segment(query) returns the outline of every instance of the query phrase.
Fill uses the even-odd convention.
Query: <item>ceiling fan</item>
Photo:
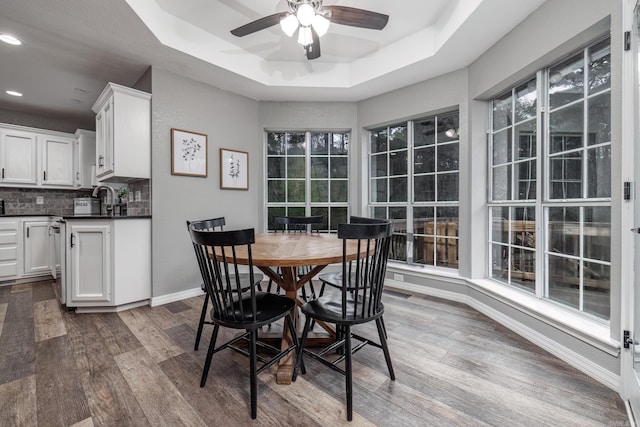
[[[325,34],[328,29],[330,22],[337,24],[369,29],[382,30],[387,24],[389,16],[381,13],[355,8],[343,6],[322,6],[322,0],[287,0],[289,11],[276,13],[256,20],[232,30],[232,34],[238,37],[242,37],[275,25],[280,24],[283,31],[290,37],[298,30],[298,43],[304,47],[307,59],[311,60],[320,57],[320,37]]]

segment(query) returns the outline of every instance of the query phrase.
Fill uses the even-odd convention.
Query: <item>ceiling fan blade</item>
[[[384,14],[356,8],[341,6],[323,6],[323,10],[327,10],[331,11],[330,22],[343,25],[372,29],[381,30],[386,26],[390,16]]]
[[[312,37],[312,43],[305,47],[306,55],[307,59],[310,60],[316,59],[321,56],[320,45],[320,39],[316,31],[311,27]]]
[[[231,31],[232,34],[238,37],[242,37],[253,33],[270,27],[279,24],[281,19],[287,16],[288,12],[281,12],[275,14],[264,17],[239,27]]]

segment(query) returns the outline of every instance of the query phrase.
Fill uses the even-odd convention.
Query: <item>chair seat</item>
[[[243,291],[249,289],[250,273],[240,273],[239,276],[240,282],[242,286]],[[259,273],[254,273],[254,285],[258,285],[264,278],[263,274]],[[235,284],[235,274],[230,274],[230,281]],[[202,290],[205,290],[204,281],[201,285]]]
[[[333,272],[331,273],[325,273],[318,275],[318,279],[325,284],[329,285],[335,288],[342,289],[342,272]],[[350,291],[355,290],[355,286],[351,286],[352,283],[356,283],[356,277],[355,273],[351,273],[349,278],[347,282],[347,290]],[[362,287],[362,285],[359,286]]]
[[[360,312],[354,314],[354,309],[355,303],[353,299],[347,298],[346,309],[347,316],[343,317],[342,312],[342,305],[341,298],[337,298],[328,296],[312,300],[302,305],[301,310],[305,315],[317,320],[338,324],[355,324],[367,322],[382,316],[384,308],[381,302],[380,309],[377,314],[372,316],[364,315]],[[362,307],[362,303],[360,300],[357,305],[358,309]]]
[[[253,329],[273,322],[283,317],[293,309],[295,302],[291,299],[280,295],[263,292],[255,292],[256,310],[256,318],[254,319],[252,315],[251,302],[251,292],[246,292],[243,296],[241,302],[234,301],[234,313],[235,319],[230,315],[222,317],[211,311],[211,316],[214,322],[226,327],[237,329]],[[242,305],[242,313],[240,308]]]

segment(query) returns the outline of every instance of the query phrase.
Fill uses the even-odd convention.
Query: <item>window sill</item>
[[[397,273],[446,282],[465,283],[468,288],[466,294],[454,299],[472,306],[477,300],[470,295],[470,289],[480,292],[529,316],[547,324],[595,347],[613,356],[619,356],[621,345],[619,341],[612,339],[609,322],[589,318],[552,302],[540,299],[528,293],[514,289],[488,279],[471,279],[460,276],[457,270],[441,269],[410,266],[399,263],[389,263],[389,269],[392,274]],[[406,282],[411,285],[405,289],[415,292],[419,292],[419,288],[425,286]],[[403,282],[392,280],[394,288],[403,288]],[[448,297],[439,294],[443,299]]]

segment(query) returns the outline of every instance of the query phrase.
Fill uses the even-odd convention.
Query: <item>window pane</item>
[[[414,234],[423,234],[434,235],[434,231],[433,227],[434,221],[434,207],[428,206],[422,206],[418,207],[413,207]]]
[[[331,180],[331,197],[330,202],[348,202],[348,181],[344,180]]]
[[[458,181],[459,181],[457,173],[449,173],[445,174],[437,174],[437,197],[438,201],[457,201],[459,197],[458,196]]]
[[[381,154],[371,156],[371,177],[382,177],[387,175],[387,156],[386,152]]]
[[[348,178],[348,157],[331,157],[330,161],[331,167],[331,178]]]
[[[324,180],[311,180],[311,202],[313,203],[324,202],[328,202],[328,181]]]
[[[589,61],[589,93],[594,93],[598,91],[606,89],[610,87],[611,73],[610,42],[610,38],[590,48],[588,53]]]
[[[436,266],[451,268],[458,268],[458,239],[440,237],[436,239]]]
[[[286,208],[282,207],[269,207],[268,210],[268,230],[274,230],[278,228],[278,224],[277,226],[273,221],[273,217],[284,216],[286,215]]]
[[[268,196],[267,198],[269,203],[274,202],[285,202],[285,181],[281,180],[277,181],[272,180],[268,180]]]
[[[395,150],[400,149],[407,148],[407,128],[406,124],[401,126],[391,127],[389,130],[390,134],[389,143],[389,150]]]
[[[336,231],[338,228],[338,224],[343,224],[348,223],[347,216],[347,207],[332,207],[330,209],[330,213],[331,219],[330,217],[331,230]]]
[[[305,133],[301,132],[301,133],[288,133],[287,150],[287,155],[305,155],[305,147],[306,145],[305,138],[306,140]]]
[[[511,247],[511,283],[519,287],[532,293],[535,293],[535,251],[526,249],[519,247]]]
[[[548,210],[549,219],[548,226],[549,245],[547,250],[552,253],[580,256],[580,207],[553,207]]]
[[[493,153],[493,165],[497,165],[506,163],[512,161],[512,132],[510,128],[494,134],[493,137],[493,145],[492,149]]]
[[[429,118],[414,122],[414,147],[416,147],[435,144],[435,122],[434,118]]]
[[[438,153],[438,171],[455,171],[459,169],[458,158],[458,143],[451,143],[444,145],[439,145],[437,149]]]
[[[491,277],[494,279],[504,283],[508,283],[508,276],[509,272],[508,263],[508,247],[503,245],[495,244],[491,244],[491,254],[492,258],[491,265]]]
[[[305,157],[287,157],[287,174],[288,178],[305,178]]]
[[[285,151],[285,133],[275,133],[271,132],[267,134],[267,149],[268,155],[284,155]]]
[[[537,156],[536,139],[537,139],[536,130],[537,120],[531,120],[515,126],[516,156],[516,160],[528,158],[534,158]]]
[[[507,165],[493,168],[492,178],[493,176],[492,185],[492,200],[498,201],[503,200],[510,200],[511,188],[511,166]]]
[[[407,202],[407,194],[408,190],[407,183],[408,177],[401,177],[399,178],[389,178],[390,190],[390,196],[389,200],[392,202]]]
[[[551,193],[550,197],[553,199],[569,199],[582,198],[582,157],[581,152],[575,152],[550,158],[550,171],[549,175],[551,182]]]
[[[537,99],[536,80],[534,79],[515,89],[515,121],[516,123],[536,116],[537,112]]]
[[[512,124],[512,99],[511,90],[508,93],[504,95],[493,100],[493,124],[492,129],[497,130],[502,129]]]
[[[311,163],[311,178],[328,178],[328,158],[324,157],[311,157],[310,161]]]
[[[268,157],[268,172],[267,174],[268,178],[286,178],[285,167],[285,161],[283,157]]]
[[[435,172],[435,146],[421,148],[414,150],[414,173],[418,174],[421,173],[426,173]]]
[[[388,217],[387,212],[387,208],[385,207],[374,207],[373,210],[373,217],[379,219],[387,219]]]
[[[550,113],[550,135],[551,143],[550,154],[579,148],[583,146],[584,119],[583,112],[583,104],[579,103],[555,112]]]
[[[440,143],[451,141],[458,140],[459,122],[458,117],[458,113],[456,112],[438,116],[438,127],[437,142]]]
[[[291,216],[298,217],[305,216],[305,211],[307,210],[303,207],[288,207],[287,210],[287,216]]]
[[[311,133],[311,155],[324,155],[328,154],[328,139],[331,134],[323,133]]]
[[[579,279],[580,261],[563,257],[549,255],[549,290],[548,288],[549,299],[560,302],[572,308],[579,309],[579,292],[580,294]]]
[[[608,93],[593,97],[588,100],[588,145],[600,144],[601,143],[611,142],[611,109],[610,94]]]
[[[532,207],[513,207],[513,222],[511,226],[511,231],[512,235],[511,244],[531,249],[535,249],[536,235],[536,222],[535,207],[531,206]]]
[[[491,241],[498,243],[509,243],[509,207],[493,207],[490,209],[491,215]]]
[[[584,262],[584,311],[607,320],[610,318],[610,266],[596,263]]]
[[[331,151],[330,149],[332,155],[348,155],[349,141],[349,134],[343,134],[333,134],[333,138],[331,146]]]
[[[305,202],[306,198],[305,185],[305,180],[287,180],[287,202]]]
[[[420,176],[414,176],[414,200],[417,202],[431,201],[435,201],[435,175],[422,175]]]
[[[322,216],[323,218],[323,222],[320,228],[321,231],[325,231],[329,230],[328,223],[329,225],[329,208],[327,207],[312,207],[311,210],[311,216]]]
[[[532,200],[536,199],[536,161],[533,160],[528,162],[519,162],[514,164],[514,172],[517,182],[517,190],[516,199],[521,200]]]
[[[372,188],[371,201],[374,202],[384,202],[388,201],[387,193],[388,179],[386,178],[382,178],[380,179],[376,179],[371,181],[371,190]]]
[[[391,246],[389,258],[402,261],[407,261],[406,252],[406,207],[389,207],[389,219],[393,219],[393,227],[394,231]]]
[[[588,197],[593,198],[602,198],[611,197],[611,145],[588,150],[587,154],[588,158],[587,169],[587,185]]]
[[[554,67],[549,70],[549,96],[550,108],[554,109],[583,97],[584,91],[584,61],[583,61],[582,53]]]
[[[435,237],[431,236],[414,235],[413,244],[413,262],[417,264],[435,265]]]
[[[384,129],[375,130],[371,132],[371,149],[372,153],[383,152],[387,150],[387,145],[388,133],[387,128],[382,128]]]
[[[584,207],[584,232],[583,257],[595,260],[610,262],[611,260],[610,252],[611,244],[611,211],[610,207]]]
[[[389,153],[389,160],[390,158],[389,167],[389,176],[400,175],[406,175],[408,171],[407,156],[407,150],[402,151],[394,152]]]

